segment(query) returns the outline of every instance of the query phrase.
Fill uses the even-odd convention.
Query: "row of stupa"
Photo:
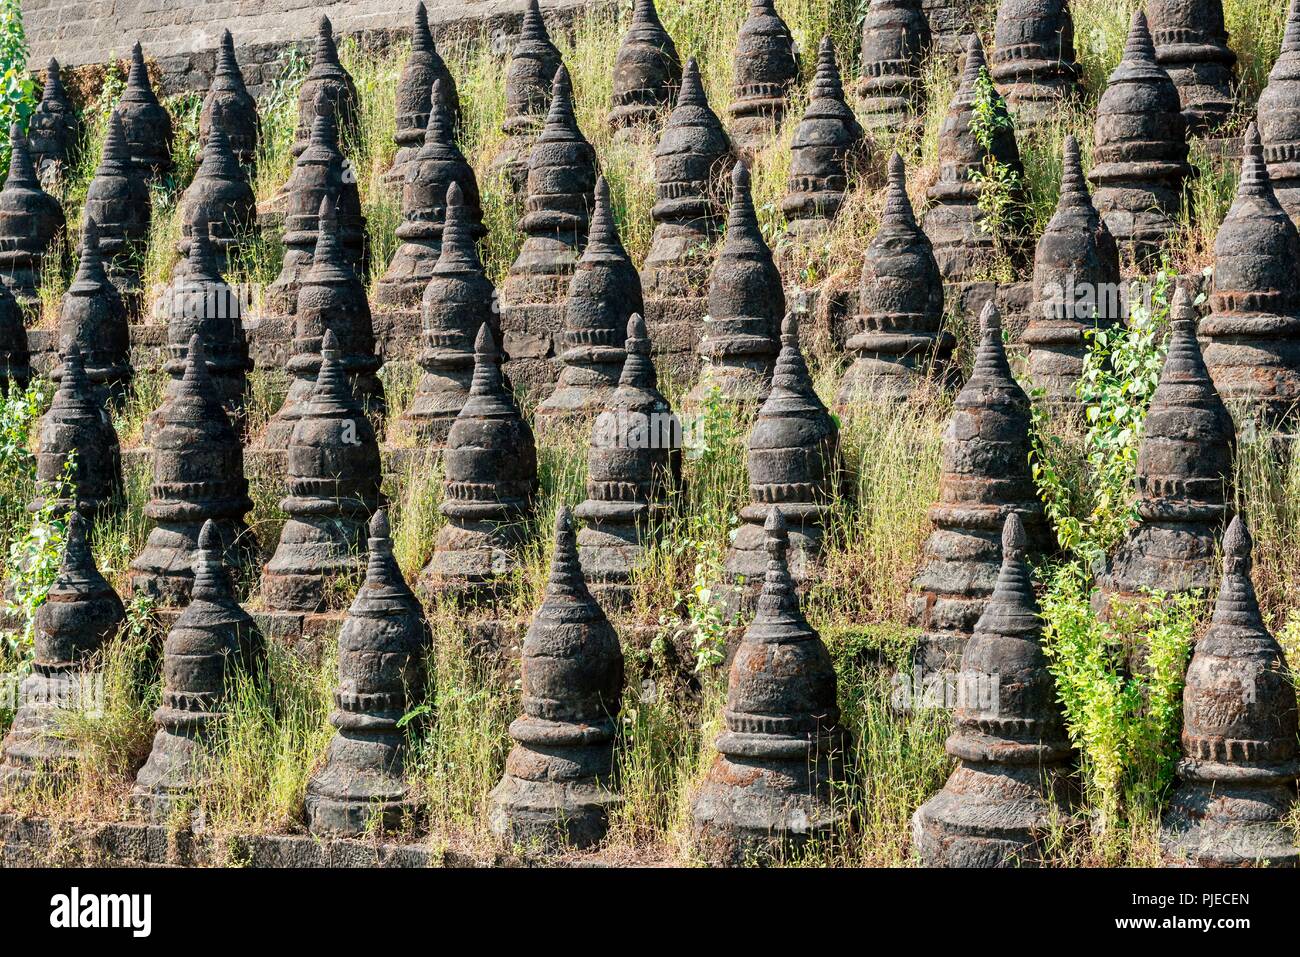
[[[756,400],[776,357],[785,298],[779,271],[757,225],[743,160],[733,167],[726,239],[715,244],[724,210],[713,184],[732,154],[726,132],[706,104],[697,71],[689,61],[657,151],[656,239],[639,274],[621,246],[610,209],[596,201],[596,157],[575,123],[567,74],[557,66],[525,175],[525,242],[500,291],[497,329],[514,382],[544,400],[542,414],[561,416],[595,407],[592,394],[614,387],[628,315],[642,312],[661,362],[690,370],[698,353],[706,373],[692,395],[693,404],[716,384],[728,398]],[[416,64],[437,64],[420,149],[400,133],[404,217],[394,258],[375,289],[373,314],[364,290],[367,244],[359,196],[340,147],[338,119],[356,113],[345,94],[349,87],[325,20],[313,70],[303,88],[298,159],[284,191],[284,267],[265,293],[261,314],[240,319],[259,330],[278,324],[292,332],[285,364],[310,376],[325,321],[336,328],[352,376],[375,370],[375,328],[423,327],[425,368],[464,394],[475,334],[496,292],[462,255],[440,265],[448,189],[457,184],[475,241],[484,235],[476,175],[456,146],[454,82],[429,42],[419,41],[402,80],[405,103]],[[853,355],[840,405],[862,389],[907,390],[911,372],[947,363],[953,341],[943,330],[943,286],[957,257],[975,261],[1001,240],[981,227],[977,171],[986,158],[971,130],[972,105],[985,75],[979,39],[971,37],[963,78],[941,137],[941,175],[919,224],[911,211],[899,162],[889,163],[882,224],[868,249],[845,348]],[[1133,131],[1118,120],[1099,125],[1095,195],[1087,196],[1076,149],[1066,144],[1060,206],[1035,248],[1031,325],[1024,335],[1033,380],[1053,398],[1069,401],[1085,344],[1081,330],[1121,319],[1120,263],[1138,222],[1162,206],[1138,195],[1131,163],[1103,144],[1102,125]],[[58,348],[78,340],[93,382],[118,389],[128,372],[129,319],[141,306],[137,244],[147,234],[150,204],[144,172],[161,160],[136,155],[132,130],[151,116],[151,143],[166,142],[167,115],[153,95],[138,47],[124,97],[110,124],[102,161],[88,191],[83,247],[94,241],[123,300],[121,309],[79,279],[65,298]],[[241,158],[249,158],[255,107],[241,87],[229,37],[207,101],[203,161],[181,200],[182,235],[173,283],[157,298],[151,319],[163,323],[191,307],[183,293],[192,236],[201,227],[209,233],[217,273],[227,272],[256,206]],[[1262,282],[1246,274],[1218,298],[1222,347],[1210,349],[1209,364],[1230,399],[1246,393],[1279,407],[1293,402],[1296,357],[1285,355],[1294,310],[1285,266]],[[4,276],[19,307],[35,303],[42,257],[64,225],[58,204],[41,189],[33,155],[15,135],[11,174],[0,198],[0,235],[7,249]],[[1300,68],[1300,9],[1293,7],[1284,47],[1263,100],[1260,145],[1276,202],[1286,210],[1291,192],[1279,136]],[[1169,104],[1162,130],[1178,128],[1173,87],[1163,80],[1143,17],[1136,13],[1123,59],[1104,98]],[[845,105],[830,45],[824,43],[811,103],[838,107],[805,122],[846,132],[856,122]],[[818,180],[842,201],[851,140],[811,133],[800,156],[841,164]],[[14,378],[23,379],[28,367],[18,312],[0,301],[0,347]],[[316,266],[321,207],[327,199],[333,203],[344,265]],[[515,60],[534,63],[524,52],[549,43],[540,14],[531,8]],[[1272,207],[1255,211],[1260,237],[1234,235],[1248,255],[1254,238],[1284,246],[1290,235],[1264,238]],[[63,115],[57,72],[51,72],[41,116]],[[990,142],[1000,162],[1019,163],[1009,128]],[[1247,352],[1279,369],[1263,378],[1240,368]],[[314,302],[330,296],[347,302],[326,319]],[[820,187],[792,191],[821,197],[814,205],[833,214]],[[1158,138],[1145,127],[1133,135],[1146,151]],[[1098,170],[1113,169],[1123,186],[1111,191]],[[438,274],[462,276],[438,297]],[[319,287],[298,313],[303,285]],[[1263,349],[1243,349],[1241,338],[1262,339]],[[182,358],[186,334],[169,341]],[[449,414],[425,431],[446,429]],[[1168,215],[1154,237],[1174,227]],[[416,38],[429,34],[420,16]]]
[[[783,509],[772,508],[763,523],[764,569],[755,611],[732,660],[724,722],[714,763],[691,797],[692,848],[715,864],[744,864],[853,838],[843,803],[854,784],[852,738],[841,722],[832,657],[804,614],[789,563],[790,538]],[[994,581],[965,649],[957,683],[972,692],[958,701],[947,749],[957,765],[946,785],[914,814],[914,846],[927,866],[1030,866],[1047,858],[1054,832],[1070,807],[1073,750],[1042,643],[1043,624],[1027,562],[1034,545],[1021,512],[1011,509],[1001,523]],[[1251,578],[1251,539],[1239,515],[1226,530],[1215,611],[1188,664],[1178,780],[1165,813],[1160,839],[1169,863],[1296,865],[1300,852],[1285,822],[1293,811],[1299,763],[1296,690],[1282,649],[1263,623]],[[587,584],[571,512],[560,506],[549,580],[522,647],[522,715],[509,726],[513,747],[490,801],[490,825],[507,846],[551,852],[599,845],[621,800],[616,774],[617,721],[625,689],[619,636]],[[360,835],[409,824],[419,815],[406,774],[407,737],[418,727],[403,718],[428,690],[422,663],[431,643],[430,625],[395,562],[385,509],[369,518],[366,573],[340,628],[338,681],[328,758],[306,786],[306,820],[315,834]],[[215,524],[207,521],[193,557],[193,589],[163,644],[163,697],[151,752],[136,776],[130,802],[149,818],[171,820],[192,807],[209,780],[213,739],[227,719],[229,689],[237,673],[256,670],[263,640],[253,619],[237,602]],[[62,566],[36,620],[36,658],[13,726],[0,747],[0,787],[16,788],[68,774],[80,756],[74,742],[59,733],[61,708],[125,618],[121,601],[95,567],[81,513],[72,512]],[[1187,318],[1178,319],[1154,408],[1146,448],[1227,415],[1213,393]],[[994,316],[987,316],[981,356],[986,395],[1006,373]],[[954,431],[977,410],[968,402],[954,414]],[[986,416],[1009,398],[992,398]]]

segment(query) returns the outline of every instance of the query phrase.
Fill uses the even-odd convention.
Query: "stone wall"
[[[280,54],[290,45],[309,46],[321,14],[330,16],[338,35],[357,35],[381,44],[409,31],[416,0],[137,0],[22,0],[33,69],[40,69],[52,55],[67,67],[87,67],[129,57],[132,44],[138,39],[161,72],[163,94],[207,88],[223,29],[231,29],[247,83],[255,95],[278,74]],[[525,0],[425,0],[431,24],[438,39],[480,32],[502,37],[517,30]],[[540,0],[548,20],[571,18],[575,13],[593,6],[592,0]]]

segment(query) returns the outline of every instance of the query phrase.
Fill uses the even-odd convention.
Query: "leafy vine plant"
[[[1063,465],[1066,456],[1062,439],[1048,430],[1045,415],[1036,404],[1031,466],[1035,482],[1062,549],[1091,566],[1102,560],[1120,541],[1136,518],[1134,493],[1138,456],[1147,409],[1157,386],[1165,355],[1170,296],[1175,276],[1162,269],[1147,288],[1137,284],[1131,289],[1128,322],[1084,330],[1088,348],[1077,389],[1087,425],[1084,441],[1087,488],[1081,491]]]
[[[1135,490],[1138,456],[1146,414],[1164,362],[1169,306],[1175,275],[1161,270],[1150,284],[1130,288],[1128,322],[1084,331],[1088,347],[1078,388],[1086,425],[1081,454],[1073,452],[1036,402],[1031,465],[1038,491],[1067,560],[1047,570],[1043,596],[1044,642],[1072,741],[1079,751],[1082,776],[1102,832],[1152,813],[1171,781],[1176,756],[1184,670],[1194,637],[1206,610],[1205,596],[1152,593],[1137,600],[1110,599],[1108,616],[1101,617],[1093,603],[1094,577],[1137,519]],[[1133,668],[1133,654],[1139,650],[1143,667]]]
[[[36,82],[27,72],[28,49],[22,17],[21,0],[0,0],[0,148],[0,169],[7,169],[9,152],[8,136],[11,124],[17,122],[25,129],[27,121],[38,103]]]
[[[976,81],[970,129],[985,153],[982,167],[970,170],[970,180],[980,186],[978,206],[983,215],[979,226],[1000,244],[1004,236],[1015,231],[1020,211],[1023,184],[1020,172],[997,159],[994,149],[996,138],[1014,127],[1004,99],[998,93],[987,68],[982,66]]]

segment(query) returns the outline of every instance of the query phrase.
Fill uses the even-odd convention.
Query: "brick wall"
[[[162,93],[207,88],[222,31],[230,28],[235,40],[238,60],[254,93],[278,74],[276,62],[286,46],[311,42],[320,14],[329,15],[337,33],[370,36],[380,42],[408,31],[416,0],[155,0],[23,0],[24,19],[31,51],[31,66],[38,71],[52,55],[67,67],[89,66],[127,58],[136,39],[142,43],[147,58],[156,62],[163,74]],[[461,35],[467,32],[507,33],[516,31],[525,0],[425,0],[435,36]],[[592,5],[590,0],[540,0],[549,23]]]

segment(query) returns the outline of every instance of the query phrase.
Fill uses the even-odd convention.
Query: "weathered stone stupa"
[[[471,243],[485,234],[478,186],[474,171],[455,143],[451,114],[439,91],[441,80],[435,82],[434,105],[430,108],[423,146],[405,161],[402,194],[403,221],[395,232],[401,242],[375,290],[376,311],[390,327],[407,334],[416,332],[420,302],[438,261],[447,213],[446,201],[449,187],[456,183],[462,204],[459,214],[471,231]]]
[[[154,523],[141,553],[130,563],[130,592],[150,596],[163,606],[182,607],[189,597],[200,530],[209,528],[212,544],[236,564],[243,565],[253,549],[252,535],[244,525],[243,517],[253,506],[244,474],[242,442],[222,407],[221,397],[207,370],[202,340],[195,334],[188,344],[184,374],[153,438],[153,484],[144,515]]]
[[[72,283],[63,297],[58,328],[59,352],[67,353],[74,344],[79,350],[87,376],[102,401],[117,403],[123,399],[133,375],[130,353],[130,338],[127,308],[119,291],[109,279],[101,256],[98,223],[88,214],[83,231],[79,265]]]
[[[1277,198],[1294,222],[1300,220],[1300,0],[1291,0],[1281,51],[1270,72],[1267,85],[1259,96],[1256,113],[1263,150],[1263,155]]]
[[[1003,223],[991,223],[979,203],[984,188],[977,176],[991,177],[992,165],[1022,180],[1024,172],[1012,124],[997,125],[988,148],[980,141],[972,125],[983,76],[988,77],[984,51],[977,33],[970,35],[961,82],[951,102],[940,130],[938,152],[940,168],[938,181],[926,192],[931,205],[923,216],[923,227],[932,242],[939,268],[946,281],[968,280],[991,263],[1000,248],[1013,249],[1021,223],[1013,216]],[[1006,103],[993,89],[992,110],[1006,120]],[[1013,200],[1019,196],[1019,187],[1012,186]]]
[[[57,515],[76,510],[89,520],[104,514],[114,507],[123,487],[120,447],[116,429],[85,373],[82,356],[75,342],[64,351],[62,373],[50,407],[40,421],[36,470],[37,496],[27,508],[32,513],[48,507]],[[74,455],[74,466],[69,477],[71,497],[60,496],[68,458]]]
[[[144,254],[151,222],[151,199],[143,168],[133,164],[120,115],[116,111],[111,116],[100,162],[87,190],[84,208],[84,217],[97,223],[99,247],[107,262],[107,273],[119,290],[133,314],[138,312],[142,295],[142,274]]]
[[[970,378],[957,396],[953,413],[944,432],[939,500],[929,511],[934,528],[926,542],[909,600],[911,625],[922,629],[915,664],[926,673],[954,669],[995,585],[1001,561],[1000,536],[1007,514],[1017,513],[1025,527],[1030,555],[1048,551],[1050,536],[1029,465],[1031,415],[1029,399],[1013,377],[1003,345],[1001,317],[990,301],[980,316],[980,340]]]
[[[1019,514],[1008,513],[1001,536],[1002,561],[995,586],[967,644],[958,681],[958,702],[953,714],[955,729],[946,744],[947,753],[959,763],[943,789],[913,815],[913,842],[925,867],[998,867],[1040,865],[1054,807],[1064,812],[1066,789],[1063,779],[1072,751],[1042,641],[1042,620],[1026,560],[1028,541]]]
[[[1182,759],[1178,767],[1178,781],[1163,819],[1161,837],[1167,861],[1200,867],[1253,866],[1295,867],[1300,861],[1294,833],[1283,824],[1295,805],[1300,758],[1297,748],[1297,705],[1295,683],[1283,650],[1264,625],[1251,578],[1252,541],[1243,519],[1236,516],[1223,539],[1223,574],[1209,630],[1196,642],[1183,693]]]
[[[650,213],[655,224],[651,242],[641,273],[647,321],[656,354],[675,372],[683,372],[695,365],[694,354],[706,308],[709,269],[724,217],[721,190],[732,147],[726,133],[706,98],[695,58],[686,62],[679,94],[654,152],[656,201]]]
[[[340,62],[331,22],[327,16],[322,16],[319,23],[311,67],[299,90],[298,101],[298,123],[291,152],[296,158],[311,145],[322,101],[328,103],[340,137],[349,144],[356,141],[359,119],[359,100],[354,80]]]
[[[259,135],[259,120],[256,102],[248,91],[234,52],[234,40],[228,28],[223,33],[213,78],[201,110],[199,122],[199,148],[205,148],[213,131],[220,129],[238,162],[252,170],[256,164]]]
[[[253,618],[238,604],[223,557],[223,538],[216,522],[209,520],[203,523],[193,555],[193,594],[168,633],[163,648],[163,700],[153,718],[158,728],[147,763],[140,769],[130,799],[151,820],[164,821],[201,794],[210,773],[211,745],[215,734],[225,719],[229,687],[237,672],[255,672],[265,647]]]
[[[1158,63],[1167,73],[1178,90],[1188,136],[1212,133],[1229,118],[1236,106],[1233,90],[1236,55],[1229,49],[1222,0],[1148,0],[1145,6]]]
[[[136,42],[133,47],[131,64],[124,89],[115,112],[120,117],[131,161],[147,178],[163,177],[170,172],[173,164],[172,160],[173,130],[170,116],[159,102],[150,82],[140,43]]]
[[[1078,95],[1081,70],[1076,59],[1073,36],[1074,30],[1068,0],[1010,0],[997,5],[991,75],[1016,121],[1022,127],[1049,120],[1060,112],[1068,100]]]
[[[1085,331],[1091,328],[1106,328],[1122,320],[1118,247],[1091,200],[1083,174],[1077,140],[1071,135],[1064,140],[1060,194],[1055,212],[1039,239],[1034,255],[1033,296],[1028,325],[1020,338],[1028,347],[1028,375],[1035,388],[1042,389],[1044,401],[1055,406],[1078,406],[1077,386],[1089,346]]]
[[[1,747],[0,788],[20,787],[40,779],[44,775],[67,776],[84,757],[76,741],[60,733],[61,711],[92,707],[92,659],[115,634],[125,618],[123,603],[97,569],[88,543],[89,525],[75,510],[68,517],[67,537],[59,569],[43,603],[35,610],[32,673],[24,680],[20,695],[22,702]]]
[[[430,629],[419,602],[407,585],[394,557],[386,509],[379,509],[370,520],[366,577],[346,615],[339,636],[338,684],[334,693],[335,708],[330,720],[337,731],[330,744],[326,764],[307,784],[306,817],[314,834],[367,835],[376,820],[384,829],[397,827],[416,810],[404,777],[407,733],[401,719],[427,695],[424,656],[433,643]]]
[[[382,417],[384,409],[383,389],[377,373],[382,361],[375,353],[374,334],[364,285],[343,254],[337,214],[333,203],[328,196],[322,200],[317,218],[320,228],[312,265],[301,283],[295,313],[295,332],[292,355],[285,368],[292,378],[283,403],[269,421],[262,443],[266,449],[286,449],[296,421],[311,393],[320,367],[322,340],[328,329],[338,337],[342,366],[364,410],[374,418]]]
[[[1300,234],[1275,197],[1263,162],[1258,134],[1253,123],[1245,134],[1241,172],[1235,199],[1216,234],[1213,285],[1210,297],[1211,312],[1198,329],[1205,353],[1205,361],[1219,393],[1232,407],[1240,426],[1249,418],[1270,426],[1286,424],[1295,416],[1300,387]]]
[[[717,253],[709,279],[708,313],[703,324],[703,336],[695,348],[703,363],[699,380],[686,399],[688,407],[699,408],[716,388],[724,401],[735,404],[755,406],[766,396],[772,369],[779,349],[778,332],[786,306],[781,276],[760,231],[750,189],[750,174],[744,162],[737,162],[732,172],[731,202],[724,242]]]
[[[879,228],[865,251],[859,287],[858,312],[845,346],[854,358],[844,376],[835,403],[842,413],[873,397],[907,400],[927,374],[942,380],[949,377],[955,338],[944,327],[944,291],[935,257],[927,235],[918,227],[906,189],[904,162],[897,152],[889,162],[888,183]]]
[[[506,843],[547,851],[594,846],[606,835],[610,809],[622,800],[613,788],[614,741],[624,684],[624,663],[618,636],[587,587],[579,561],[571,515],[567,506],[561,506],[556,517],[555,546],[547,589],[524,640],[521,659],[522,715],[509,726],[514,745],[507,760],[503,779],[491,793],[490,823],[494,833]]]
[[[213,248],[217,271],[224,275],[237,260],[240,247],[245,242],[256,223],[256,199],[246,173],[236,158],[222,129],[218,127],[211,132],[203,149],[202,160],[191,183],[182,195],[179,205],[182,238],[176,247],[183,258],[187,255],[192,237],[197,227],[206,229]]]
[[[54,240],[65,229],[65,217],[58,200],[43,191],[29,154],[27,140],[22,136],[20,126],[16,123],[11,126],[9,137],[10,159],[8,174],[0,193],[0,279],[23,308],[32,308],[38,304],[43,262]]]
[[[554,392],[536,408],[537,431],[591,419],[598,413],[617,386],[625,356],[624,343],[629,317],[644,311],[639,275],[622,245],[614,217],[608,185],[603,176],[597,180],[594,207],[587,244],[574,272],[564,307],[564,322],[556,341],[560,371]]]
[[[502,129],[507,139],[491,163],[491,172],[503,175],[515,193],[522,196],[526,190],[529,154],[546,118],[550,101],[552,81],[561,63],[561,55],[549,37],[537,0],[529,0],[507,71],[505,84],[506,114]]]
[[[375,433],[347,382],[335,334],[328,329],[323,337],[320,369],[310,396],[294,426],[287,448],[287,496],[279,505],[288,517],[274,554],[264,569],[261,591],[268,607],[276,611],[322,612],[341,608],[351,590],[349,578],[359,577],[365,564],[364,535],[366,525],[380,504],[381,464]]]
[[[696,853],[712,864],[734,865],[783,856],[814,840],[832,837],[844,814],[834,799],[834,786],[845,779],[851,738],[840,722],[835,669],[824,643],[805,618],[787,562],[788,538],[782,507],[772,507],[762,529],[767,557],[756,615],[743,636],[730,668],[724,730],[715,743],[718,755],[692,803],[693,843]]]
[[[814,579],[831,501],[839,485],[841,467],[837,424],[815,391],[799,345],[797,323],[793,313],[784,318],[781,337],[782,345],[769,390],[748,439],[747,464],[751,502],[740,510],[741,525],[735,533],[724,563],[725,573],[742,608],[750,608],[762,585],[767,549],[764,525],[770,513],[779,507],[790,530],[790,572],[801,587]]]
[[[515,386],[534,391],[554,379],[555,372],[549,359],[554,348],[553,339],[563,322],[562,306],[586,240],[596,178],[594,151],[578,128],[573,109],[571,84],[567,70],[561,65],[554,76],[550,112],[530,154],[525,212],[518,225],[526,236],[501,288],[501,322],[505,351],[511,360],[510,373]]]
[[[623,39],[615,59],[613,79],[612,106],[608,121],[615,132],[630,131],[653,126],[661,115],[666,113],[682,80],[682,67],[678,53],[671,37],[661,23],[653,0],[635,0],[629,28]]]
[[[728,110],[731,120],[729,130],[732,142],[739,151],[751,153],[779,128],[789,105],[790,92],[798,79],[799,64],[794,42],[788,27],[776,11],[773,0],[751,0],[749,16],[741,26],[734,55],[733,100]]]
[[[338,130],[329,101],[322,92],[316,107],[309,147],[298,155],[290,178],[284,189],[286,199],[283,261],[281,271],[265,292],[265,309],[270,317],[292,317],[296,309],[300,284],[312,266],[319,225],[318,216],[323,201],[326,197],[333,199],[339,219],[340,240],[347,252],[347,258],[359,275],[366,275],[365,225],[355,178],[345,175],[345,161],[338,145]]]
[[[496,297],[495,287],[485,274],[474,239],[474,218],[457,182],[447,189],[441,251],[422,296],[422,349],[418,360],[423,371],[411,405],[395,423],[397,430],[413,434],[422,448],[441,448],[455,419],[468,398],[474,365],[474,338],[480,329],[497,322],[493,307]]]
[[[412,30],[411,51],[397,82],[397,129],[394,137],[398,148],[391,167],[382,177],[384,184],[400,187],[404,180],[407,163],[412,160],[426,142],[432,104],[436,99],[445,106],[449,140],[454,144],[454,133],[460,122],[460,103],[455,81],[438,51],[431,32],[424,3],[420,2],[416,6]]]
[[[444,495],[438,510],[449,520],[438,535],[433,556],[421,575],[421,587],[431,595],[439,595],[473,604],[489,603],[518,566],[519,552],[526,535],[525,521],[532,515],[538,484],[536,449],[533,434],[502,377],[499,354],[488,324],[482,325],[475,343],[475,365],[470,394],[448,433],[444,454]]]
[[[32,378],[29,343],[24,323],[23,311],[7,286],[0,282],[0,392],[10,392],[25,389]]]
[[[1188,290],[1179,287],[1171,308],[1172,332],[1161,377],[1148,409],[1137,465],[1138,511],[1140,520],[1117,551],[1101,584],[1103,594],[1136,599],[1147,589],[1176,594],[1199,590],[1207,598],[1214,586],[1219,539],[1232,506],[1233,453],[1237,442],[1232,421],[1207,371],[1196,339],[1194,310]]]
[[[1166,238],[1176,229],[1186,180],[1193,172],[1187,161],[1188,149],[1178,93],[1167,73],[1158,65],[1144,13],[1136,10],[1121,62],[1112,74],[1098,104],[1094,138],[1094,164],[1087,177],[1095,187],[1094,202],[1124,256],[1143,263],[1157,256]]]
[[[167,294],[159,303],[167,330],[168,358],[163,367],[170,377],[162,403],[144,422],[144,440],[148,442],[163,420],[166,406],[174,397],[184,373],[189,341],[196,334],[202,342],[207,370],[232,422],[241,423],[248,390],[248,374],[254,369],[242,323],[242,311],[238,294],[222,279],[204,223],[195,224],[187,259]],[[213,135],[213,141],[223,136],[218,129]]]
[[[916,124],[923,108],[923,87],[921,76],[924,60],[931,46],[931,32],[919,0],[871,0],[862,25],[860,68],[861,75],[856,87],[864,127],[871,134],[896,134]]]
[[[80,139],[82,126],[80,120],[63,86],[58,61],[52,58],[48,61],[41,99],[28,121],[28,139],[32,160],[39,176],[48,182],[62,178]]]
[[[595,421],[588,450],[587,498],[574,512],[586,525],[578,534],[579,556],[588,585],[607,611],[626,606],[632,598],[631,581],[646,544],[669,507],[669,489],[679,486],[681,474],[682,427],[659,389],[644,319],[635,313],[628,322],[625,359],[618,386]]]
[[[864,131],[846,102],[831,37],[825,36],[819,45],[817,69],[809,90],[809,103],[795,132],[791,147],[790,175],[781,207],[791,233],[800,236],[814,236],[823,231],[835,217],[847,196],[850,174],[866,164]]]

